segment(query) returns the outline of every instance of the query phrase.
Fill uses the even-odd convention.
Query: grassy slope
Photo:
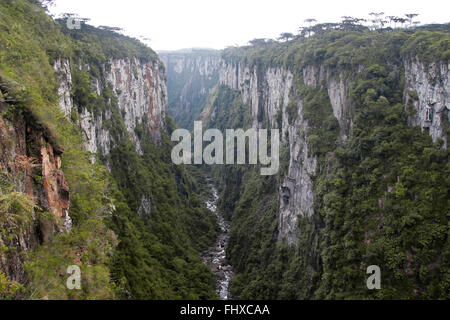
[[[211,242],[216,234],[214,217],[203,208],[202,200],[195,193],[195,181],[181,168],[173,168],[167,164],[171,144],[165,134],[162,146],[155,146],[145,129],[141,128],[144,139],[144,157],[138,156],[128,137],[123,135],[123,122],[120,116],[114,116],[110,124],[112,131],[122,132],[122,138],[117,138],[109,159],[112,165],[112,177],[101,163],[91,164],[87,153],[82,150],[82,138],[78,128],[62,114],[57,105],[56,81],[52,65],[55,58],[69,58],[73,64],[89,63],[92,73],[81,75],[88,79],[104,75],[104,62],[111,57],[119,58],[135,56],[145,61],[157,59],[155,53],[132,39],[86,26],[77,33],[72,33],[50,19],[41,8],[25,0],[0,2],[0,82],[8,83],[6,99],[21,101],[8,103],[8,114],[12,117],[23,109],[32,113],[34,121],[45,131],[52,143],[64,148],[63,169],[71,189],[71,205],[70,214],[74,219],[75,225],[71,235],[60,235],[31,254],[27,266],[30,281],[20,293],[11,291],[16,286],[2,279],[2,289],[9,298],[63,298],[86,299],[127,298],[152,299],[215,298],[211,272],[201,262],[196,253]],[[84,107],[94,110],[100,106],[116,115],[120,115],[117,104],[106,87],[102,96],[97,96],[85,81],[74,81],[74,98],[83,93],[89,96]],[[65,285],[67,264],[81,264],[83,277],[83,290],[74,292],[66,289]],[[136,203],[144,193],[152,199],[152,218],[146,219],[138,216]]]

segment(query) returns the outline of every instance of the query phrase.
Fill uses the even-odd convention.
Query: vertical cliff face
[[[66,182],[64,174],[61,170],[61,159],[62,151],[50,142],[46,132],[42,131],[29,116],[19,114],[11,115],[6,117],[0,116],[0,146],[1,150],[0,163],[2,206],[10,203],[12,207],[3,207],[5,215],[0,218],[0,267],[10,279],[20,282],[25,282],[25,274],[23,268],[23,262],[28,251],[35,249],[40,242],[48,242],[56,232],[65,232],[71,230],[71,220],[68,213],[70,202],[69,188]],[[36,206],[35,208],[25,200],[21,200],[21,194],[27,195]],[[7,108],[0,100],[0,109],[3,113]],[[15,221],[15,215],[21,215],[23,220]],[[16,249],[2,252],[4,247]],[[48,219],[44,212],[49,212],[52,218]],[[2,198],[9,194],[9,198]]]
[[[287,172],[280,185],[280,192],[279,190],[280,203],[278,237],[279,242],[284,240],[290,245],[295,244],[298,230],[297,223],[298,216],[311,217],[314,213],[313,205],[314,201],[313,187],[311,177],[315,174],[317,165],[317,158],[311,154],[306,135],[308,124],[303,115],[303,101],[298,101],[297,106],[298,113],[295,123],[287,125],[289,155],[289,163]]]
[[[285,241],[290,245],[295,244],[297,239],[297,216],[310,217],[314,215],[314,196],[312,178],[317,173],[317,158],[311,153],[311,146],[307,144],[311,134],[308,122],[304,116],[303,104],[293,87],[293,72],[284,68],[268,67],[264,69],[235,62],[222,60],[219,72],[219,83],[241,92],[243,103],[248,106],[253,127],[265,127],[280,128],[283,142],[287,143],[289,150],[289,163],[287,172],[280,184],[279,194],[280,204],[278,227],[278,241]],[[447,148],[447,132],[441,117],[448,117],[450,91],[448,67],[446,64],[434,64],[427,66],[417,60],[406,60],[404,64],[405,72],[405,107],[412,104],[417,114],[411,117],[411,125],[419,125],[429,132],[434,141],[441,137],[444,141],[444,147]],[[339,141],[345,141],[353,128],[353,122],[349,97],[350,81],[365,70],[363,66],[344,72],[331,69],[323,65],[307,65],[302,68],[298,82],[306,86],[318,90],[325,90],[334,116],[339,124]],[[428,107],[431,113],[427,120]]]
[[[332,108],[334,117],[338,120],[340,129],[340,139],[345,140],[352,126],[352,120],[349,114],[350,108],[350,104],[348,96],[349,92],[349,83],[351,79],[347,74],[347,76],[341,71],[331,70],[330,68],[323,65],[307,65],[302,69],[303,77],[303,83],[307,86],[313,88],[319,88],[324,85],[327,91]],[[361,72],[364,68],[361,66],[356,71],[350,72],[354,75]]]
[[[108,95],[110,91],[112,95],[107,97],[107,103],[117,108],[119,115],[122,119],[126,130],[136,148],[137,153],[142,155],[141,139],[138,134],[138,127],[144,124],[148,128],[155,142],[161,141],[161,133],[165,128],[165,115],[167,107],[167,90],[165,70],[158,61],[143,62],[134,57],[125,59],[110,59],[108,64],[104,66],[105,75],[101,78],[91,78],[91,88],[98,97]],[[113,108],[106,108],[99,112],[92,111],[81,105],[74,106],[78,109],[73,111],[74,104],[71,94],[73,85],[71,67],[89,71],[90,65],[78,66],[71,66],[68,60],[58,59],[54,65],[60,84],[59,88],[60,104],[61,108],[69,118],[73,112],[77,112],[79,116],[78,123],[82,130],[86,139],[85,146],[86,150],[92,153],[99,153],[103,156],[108,155],[111,149],[118,140],[118,136],[113,136],[108,125],[113,116]]]
[[[270,68],[262,70],[255,67],[251,68],[240,63],[229,63],[222,59],[221,64],[219,83],[228,86],[233,89],[241,91],[243,103],[249,105],[252,118],[252,126],[259,127],[263,122],[263,120],[267,120],[272,127],[277,126],[277,115],[280,110],[284,111],[289,102],[293,78],[293,76],[291,72],[282,68]],[[283,112],[283,124],[287,120],[285,112]],[[280,126],[284,134],[286,126]]]
[[[259,71],[257,67],[251,68],[240,63],[228,63],[222,60],[222,66],[220,70],[220,83],[233,89],[241,91],[243,103],[250,108],[252,123],[253,128],[279,128],[281,132],[282,142],[288,144],[289,154],[289,162],[287,174],[280,183],[279,190],[280,206],[279,210],[278,233],[278,241],[285,241],[289,244],[294,244],[296,240],[297,226],[297,216],[309,217],[313,215],[313,204],[314,200],[311,177],[315,172],[318,160],[310,153],[305,133],[309,125],[303,116],[303,102],[297,98],[293,86],[293,75],[290,71],[283,68],[270,68]],[[291,104],[295,109],[295,115],[289,115],[287,107]]]
[[[112,149],[119,143],[127,140],[124,135],[128,134],[131,142],[134,146],[138,155],[143,155],[142,142],[142,126],[146,127],[155,143],[159,143],[165,129],[165,121],[168,99],[165,69],[159,61],[152,61],[144,62],[135,57],[123,59],[111,59],[104,67],[104,76],[100,78],[90,77],[90,89],[93,95],[98,99],[104,98],[107,106],[100,111],[88,109],[87,106],[74,103],[73,94],[72,70],[89,72],[91,67],[87,64],[82,66],[71,66],[69,61],[65,59],[57,59],[54,66],[59,83],[58,93],[60,98],[59,103],[60,107],[65,113],[67,117],[73,117],[74,112],[77,123],[83,132],[85,140],[85,150],[93,154],[98,154],[105,158],[109,155]],[[139,215],[151,215],[151,201],[146,195],[142,195],[141,203],[138,211]],[[116,129],[122,125],[125,132]],[[111,170],[110,165],[106,159],[106,167]],[[110,124],[114,122],[114,130]]]
[[[110,60],[110,71],[106,76],[106,82],[112,84],[113,91],[117,95],[119,108],[123,115],[125,125],[140,153],[140,142],[135,133],[137,127],[146,117],[148,128],[154,139],[158,141],[161,137],[161,130],[164,130],[165,114],[167,107],[167,97],[166,77],[164,67],[158,62],[141,62],[136,58],[130,59]]]
[[[439,137],[444,140],[444,148],[448,148],[448,141],[447,130],[444,126],[445,121],[450,118],[450,68],[448,64],[442,62],[436,63],[426,64],[416,58],[405,61],[405,90],[404,97],[406,106],[411,106],[416,113],[410,119],[411,125],[420,126],[423,130],[427,130],[435,143]]]
[[[70,66],[70,63],[68,59],[62,59],[60,58],[55,61],[54,66],[55,71],[57,79],[59,83],[58,92],[59,100],[59,104],[64,113],[70,117],[72,110],[73,106],[73,102],[71,97],[72,87],[72,78]]]
[[[194,121],[199,119],[202,109],[211,90],[219,82],[219,71],[221,64],[220,54],[219,51],[209,50],[194,49],[185,51],[163,52],[159,55],[166,66],[168,77],[168,89],[170,93],[168,109],[171,114],[178,125],[184,128],[192,128]]]

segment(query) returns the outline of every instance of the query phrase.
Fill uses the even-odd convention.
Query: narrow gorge
[[[321,25],[311,32],[276,41],[253,41],[250,45],[229,47],[223,50],[197,49],[158,52],[108,26],[94,27],[84,22],[78,28],[68,28],[66,19],[54,19],[37,0],[1,0],[0,13],[0,299],[85,300],[279,300],[328,299],[450,299],[450,172],[448,138],[450,127],[450,28],[449,24],[373,29],[360,25]],[[260,174],[261,165],[174,165],[171,153],[175,145],[171,133],[180,128],[193,131],[195,121],[201,121],[204,129],[277,129],[280,133],[279,171],[269,177]],[[380,290],[366,289],[367,267],[379,265],[383,282]],[[72,291],[66,282],[71,265],[81,269],[81,289]]]
[[[248,299],[332,299],[348,297],[368,298],[374,294],[364,289],[364,270],[368,265],[391,261],[385,268],[383,276],[389,278],[392,288],[402,286],[401,297],[424,297],[440,291],[425,279],[443,279],[449,255],[441,253],[448,249],[448,180],[444,171],[448,170],[448,142],[450,94],[448,60],[431,51],[421,52],[415,49],[432,35],[424,30],[412,35],[391,33],[353,34],[324,34],[308,41],[225,49],[221,53],[198,49],[185,52],[160,53],[168,69],[169,95],[174,94],[168,109],[180,119],[201,120],[204,126],[224,131],[229,128],[277,128],[281,131],[280,172],[275,177],[260,177],[253,166],[213,166],[213,175],[219,190],[218,208],[232,221],[227,256],[236,273],[230,289],[233,296]],[[400,231],[407,226],[415,230],[437,227],[435,236],[423,234],[423,240],[409,236]],[[393,291],[385,290],[379,297],[393,297]],[[432,201],[423,197],[425,192],[433,192]],[[193,128],[189,123],[180,121],[180,127]],[[435,159],[423,152],[432,149]],[[428,276],[418,276],[425,268]],[[395,240],[391,238],[392,232],[400,236]]]

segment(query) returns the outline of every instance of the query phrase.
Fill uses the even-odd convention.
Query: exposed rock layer
[[[314,198],[312,178],[317,168],[317,159],[308,153],[308,125],[303,116],[303,102],[297,98],[293,85],[293,75],[291,71],[284,68],[268,67],[263,69],[235,62],[222,60],[219,72],[219,83],[241,92],[243,103],[248,105],[253,127],[265,127],[269,124],[273,128],[277,128],[281,117],[281,128],[283,141],[288,143],[290,154],[288,171],[284,179],[280,184],[280,195],[279,234],[278,239],[291,245],[296,243],[297,219],[299,215],[309,217],[314,214],[313,205]],[[450,83],[449,66],[441,63],[426,65],[418,60],[405,60],[405,92],[404,96],[405,106],[412,105],[416,111],[416,116],[411,117],[411,125],[417,125],[428,131],[435,142],[441,137],[444,141],[444,147],[447,147],[447,136],[442,117],[449,117],[450,101]],[[350,116],[349,85],[353,77],[365,70],[362,66],[351,72],[332,71],[323,65],[307,65],[302,70],[302,81],[304,85],[315,88],[325,88],[328,93],[334,116],[338,120],[340,128],[340,141],[345,140],[352,129],[352,120]],[[290,101],[297,104],[297,117],[294,123],[290,123],[287,108]],[[411,98],[411,91],[415,97]],[[427,118],[427,109],[430,113]]]
[[[159,141],[161,137],[161,131],[165,126],[165,115],[167,107],[167,90],[165,70],[158,61],[143,62],[136,58],[130,59],[111,59],[105,68],[106,74],[102,79],[93,78],[91,82],[92,90],[98,95],[102,95],[104,90],[110,86],[114,95],[117,99],[117,104],[127,131],[139,154],[142,154],[140,137],[136,133],[138,126],[145,122],[149,129],[155,141]],[[104,156],[108,155],[115,141],[105,124],[112,118],[111,110],[107,109],[100,115],[96,115],[84,106],[75,106],[79,109],[74,112],[79,112],[79,124],[86,138],[85,146],[86,150],[92,153],[99,153]],[[68,60],[56,60],[54,67],[59,77],[60,106],[67,116],[71,115],[74,104],[66,91],[72,89],[72,82],[71,67],[79,68],[79,66],[70,66]],[[89,66],[84,67],[89,71]]]
[[[10,187],[14,186],[13,191],[25,194],[39,206],[39,212],[46,211],[55,216],[55,222],[44,219],[35,211],[28,219],[32,222],[21,232],[7,233],[11,226],[7,220],[5,225],[1,225],[2,231],[0,235],[0,246],[14,247],[17,249],[4,252],[0,252],[0,269],[5,271],[7,276],[14,280],[22,282],[25,276],[22,263],[24,259],[23,252],[36,248],[41,241],[49,241],[55,232],[70,231],[71,221],[68,213],[70,202],[69,187],[66,182],[64,174],[61,170],[61,159],[62,151],[49,142],[44,132],[35,126],[29,118],[16,114],[13,122],[0,115],[0,166],[2,178],[2,191],[10,192]],[[5,111],[8,107],[0,103],[0,111]]]

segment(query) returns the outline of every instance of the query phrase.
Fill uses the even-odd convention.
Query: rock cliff
[[[406,60],[404,65],[405,71],[405,90],[404,97],[406,106],[412,106],[416,114],[410,118],[411,125],[420,126],[423,130],[427,130],[435,143],[439,137],[444,140],[444,148],[448,148],[448,136],[444,127],[445,117],[450,120],[450,65],[441,62],[428,64],[421,62],[418,58]]]
[[[17,221],[11,220],[4,216],[0,220],[0,247],[15,247],[16,249],[0,255],[0,267],[12,280],[23,282],[25,278],[23,263],[27,251],[35,249],[40,242],[47,242],[52,239],[55,232],[65,232],[71,230],[71,220],[68,213],[70,202],[70,189],[61,170],[61,159],[62,151],[53,143],[45,130],[36,125],[30,114],[16,114],[11,120],[8,116],[0,116],[0,143],[1,153],[0,157],[1,195],[16,191],[15,196],[20,198],[20,194],[26,194],[37,206],[28,211],[23,208],[19,209],[24,216],[23,220],[29,222],[22,225],[17,232]],[[3,114],[7,115],[6,106],[0,100],[0,110]],[[8,200],[4,198],[1,205],[6,205],[10,200],[14,202],[17,198]],[[45,218],[45,212],[50,213],[51,219]]]
[[[263,69],[257,66],[249,66],[240,62],[220,60],[219,83],[241,92],[243,103],[248,106],[254,128],[270,126],[281,130],[283,142],[288,144],[290,157],[287,174],[280,183],[279,195],[280,201],[279,228],[279,241],[286,240],[289,245],[296,243],[297,219],[299,215],[310,217],[314,214],[314,195],[312,181],[317,169],[317,159],[311,153],[308,143],[308,124],[303,115],[303,103],[293,88],[294,71],[281,67],[268,67]],[[410,118],[411,125],[418,125],[429,132],[435,143],[439,137],[444,140],[444,148],[447,148],[447,134],[441,117],[449,117],[450,95],[449,70],[448,65],[440,63],[428,65],[416,60],[405,60],[403,66],[405,70],[405,84],[404,103],[405,107],[412,105],[416,114]],[[333,114],[339,123],[339,141],[345,141],[353,126],[353,120],[350,114],[351,106],[349,100],[349,83],[355,75],[364,71],[363,65],[353,71],[347,72],[333,70],[323,65],[307,65],[302,68],[300,81],[306,86],[313,88],[322,88],[327,91]],[[291,101],[295,106],[295,121],[289,121],[288,105]],[[429,114],[427,119],[427,109]]]
[[[103,66],[105,71],[104,77],[98,78],[92,78],[91,83],[93,92],[98,96],[102,96],[107,89],[111,90],[117,106],[131,140],[135,144],[138,154],[142,154],[140,138],[137,134],[137,128],[144,122],[150,131],[154,140],[158,142],[161,138],[161,130],[165,130],[165,115],[167,108],[167,90],[165,70],[159,61],[143,62],[136,58],[129,58],[125,59],[110,59],[107,65]],[[106,124],[113,116],[111,108],[106,108],[101,115],[88,110],[84,105],[78,105],[74,111],[74,103],[71,97],[72,79],[71,68],[90,70],[89,65],[79,66],[70,65],[69,60],[59,59],[53,64],[59,78],[60,107],[69,118],[73,112],[79,113],[78,123],[86,138],[85,146],[87,151],[94,153],[98,152],[103,156],[107,156],[118,137],[113,137]]]

